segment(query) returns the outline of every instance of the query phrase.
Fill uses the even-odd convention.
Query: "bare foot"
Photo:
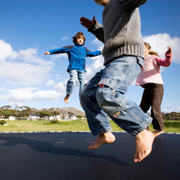
[[[154,136],[152,132],[145,130],[144,130],[141,132],[135,137],[136,145],[135,153],[134,158],[134,162],[139,162],[141,161],[151,153],[152,149],[153,142],[154,140]]]
[[[101,145],[106,144],[113,143],[115,140],[115,136],[110,132],[105,132],[107,133],[100,134],[97,139],[96,139],[94,143],[90,144],[91,145],[87,148],[90,150],[96,149],[100,147]]]
[[[66,94],[65,98],[64,99],[64,100],[67,104],[69,99],[70,94]]]
[[[151,132],[155,135],[153,136],[156,137],[163,133],[165,131],[161,130],[163,131],[157,130],[153,131],[155,132]]]

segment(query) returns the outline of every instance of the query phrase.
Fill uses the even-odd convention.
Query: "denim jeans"
[[[143,112],[139,106],[135,103],[125,98],[125,93],[127,92],[128,88],[136,78],[140,72],[143,65],[143,59],[138,57],[130,56],[123,56],[116,59],[107,65],[104,69],[99,72],[93,77],[82,91],[80,97],[81,104],[86,114],[87,120],[91,131],[93,135],[98,135],[112,130],[108,118],[108,116],[119,126],[126,131],[134,136],[135,136],[148,127],[152,120],[150,116]]]
[[[67,83],[66,92],[68,94],[72,94],[75,86],[76,86],[77,81],[79,80],[79,85],[80,83],[79,90],[79,94],[80,94],[83,88],[85,83],[86,83],[85,73],[86,73],[85,71],[75,70],[71,70],[70,72],[69,70],[70,78]]]

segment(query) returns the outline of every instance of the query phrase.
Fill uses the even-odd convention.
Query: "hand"
[[[85,27],[89,29],[90,27],[96,23],[95,17],[94,15],[92,20],[86,19],[88,18],[82,17],[80,18],[81,24]]]
[[[172,54],[172,50],[171,47],[168,46],[167,48],[169,49],[166,51],[166,54]]]
[[[49,52],[45,52],[44,55],[50,55],[50,53]]]

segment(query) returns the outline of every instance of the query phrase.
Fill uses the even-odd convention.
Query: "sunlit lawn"
[[[0,132],[26,132],[53,131],[89,131],[89,128],[86,120],[80,120],[64,121],[60,121],[57,123],[53,123],[49,121],[33,121],[17,120],[15,121],[7,121],[7,125],[0,125]],[[165,121],[164,124],[165,124],[165,128],[164,131],[166,132],[170,132],[179,133],[180,131],[180,121]],[[116,125],[113,121],[110,121],[112,128],[113,131],[124,131]],[[151,130],[153,130],[151,124],[150,129]]]

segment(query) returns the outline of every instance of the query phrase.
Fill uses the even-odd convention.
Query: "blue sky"
[[[101,24],[102,20],[102,13],[103,7],[98,5],[92,0],[0,0],[0,80],[1,84],[0,89],[0,106],[7,105],[16,106],[27,106],[38,109],[52,107],[74,107],[81,110],[78,95],[78,85],[70,98],[68,104],[64,103],[65,88],[69,75],[66,70],[68,63],[67,55],[62,55],[44,56],[44,52],[54,48],[59,48],[68,45],[72,45],[72,38],[78,31],[82,31],[85,35],[87,40],[85,46],[92,51],[102,49],[103,45],[81,25],[79,20],[82,15],[91,19],[94,15]],[[157,51],[162,58],[164,58],[164,54],[167,49],[167,46],[171,46],[173,51],[173,61],[170,67],[166,68],[162,68],[162,75],[165,91],[162,106],[162,111],[170,112],[173,111],[180,111],[180,79],[180,12],[180,0],[148,0],[146,4],[140,7],[141,18],[142,22],[142,33],[144,40],[149,42],[153,50]],[[87,58],[87,78],[88,80],[98,71],[103,67],[103,57],[99,56],[92,58]],[[143,89],[132,84],[126,96],[130,99],[139,104],[142,96]]]

